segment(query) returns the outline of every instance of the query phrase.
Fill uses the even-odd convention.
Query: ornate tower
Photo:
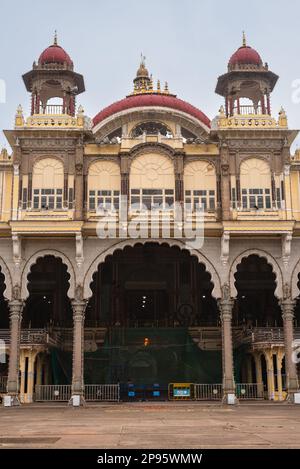
[[[225,97],[225,109],[226,117],[237,115],[263,114],[271,115],[270,95],[277,81],[278,76],[269,70],[267,63],[263,64],[262,60],[258,52],[246,44],[245,34],[243,32],[243,43],[231,57],[228,63],[228,72],[218,78],[216,89],[216,93]]]
[[[27,90],[31,93],[31,115],[40,114],[66,114],[71,116],[75,116],[75,96],[85,91],[84,80],[82,75],[75,73],[73,63],[70,57],[64,49],[57,43],[57,36],[55,32],[53,44],[43,51],[36,64],[34,61],[32,70],[22,76]],[[48,105],[49,101],[53,98],[58,98],[61,104]]]

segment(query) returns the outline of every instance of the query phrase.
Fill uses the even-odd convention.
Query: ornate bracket
[[[228,263],[229,257],[229,250],[230,236],[230,232],[228,231],[224,231],[221,240],[221,261],[224,266]]]
[[[291,251],[292,233],[286,233],[282,235],[282,258],[285,269],[286,267],[287,269],[288,265],[290,259]]]
[[[21,254],[22,246],[21,239],[19,235],[15,233],[15,234],[12,235],[12,242],[13,256],[13,260],[15,267],[19,268],[21,263],[22,258]]]
[[[82,233],[76,233],[75,243],[76,249],[76,254],[75,258],[77,266],[80,268],[82,265],[84,261],[83,250],[83,240]]]

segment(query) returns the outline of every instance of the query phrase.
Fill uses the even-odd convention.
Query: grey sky
[[[12,128],[16,107],[21,103],[27,116],[30,110],[30,100],[20,76],[31,69],[33,61],[38,59],[41,52],[52,43],[54,30],[58,30],[59,44],[63,46],[74,61],[75,69],[85,77],[86,91],[78,100],[84,107],[87,114],[92,117],[105,106],[124,97],[132,88],[132,80],[138,67],[141,51],[146,57],[146,64],[154,78],[169,82],[170,91],[199,108],[211,118],[215,117],[223,99],[214,93],[217,76],[225,72],[230,55],[242,44],[242,29],[246,31],[247,43],[257,49],[264,61],[268,62],[270,69],[280,76],[271,101],[273,114],[277,116],[281,104],[287,112],[290,128],[300,128],[300,105],[292,102],[292,81],[300,77],[300,53],[299,30],[300,0],[254,0],[246,4],[240,0],[215,1],[209,0],[109,0],[53,0],[49,3],[35,0],[1,2],[1,26],[0,33],[1,55],[1,67],[0,78],[5,80],[7,88],[6,103],[0,105],[0,128]],[[4,144],[5,138],[1,134],[0,143]]]

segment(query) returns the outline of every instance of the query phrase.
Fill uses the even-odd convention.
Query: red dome
[[[229,65],[234,65],[238,64],[247,65],[262,65],[262,60],[260,56],[257,51],[252,48],[248,46],[242,46],[232,55],[229,61]]]
[[[132,108],[149,106],[166,107],[178,110],[188,114],[199,120],[208,127],[210,127],[210,120],[203,112],[186,102],[173,96],[156,94],[145,94],[141,95],[133,95],[116,102],[105,108],[96,115],[93,120],[94,127],[102,121],[111,116],[122,111],[127,110]]]
[[[73,63],[70,57],[62,47],[56,44],[53,44],[43,51],[39,58],[39,63],[43,65],[45,64],[52,63],[57,63],[62,64],[66,63],[69,65],[73,65]]]

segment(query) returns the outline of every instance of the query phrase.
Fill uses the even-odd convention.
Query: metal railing
[[[36,385],[35,390],[35,401],[39,401],[42,402],[46,401],[51,402],[66,402],[71,399],[72,391],[72,385]],[[120,400],[120,386],[117,384],[101,384],[97,385],[96,384],[92,385],[85,385],[85,391],[84,395],[86,401],[115,401],[115,402]]]
[[[219,384],[194,384],[194,399],[197,400],[221,400],[223,397],[223,391],[222,384],[218,383]]]
[[[236,386],[236,397],[239,399],[248,400],[259,399],[263,399],[264,397],[264,393],[263,384],[253,383],[237,383]]]
[[[101,384],[99,385],[95,384],[90,385],[85,385],[85,401],[120,401],[120,386],[117,384]]]
[[[71,397],[72,390],[71,389],[71,385],[36,385],[35,390],[35,401],[51,401],[62,402],[69,401]]]
[[[60,334],[55,332],[51,333],[45,329],[22,329],[21,332],[20,344],[41,344],[60,345],[61,341]],[[0,329],[0,340],[3,340],[6,344],[10,344],[10,329]]]
[[[252,115],[263,114],[261,106],[245,105],[241,105],[239,106],[235,106],[233,110],[233,115]]]
[[[41,107],[40,110],[40,114],[52,115],[56,115],[63,114],[63,106],[61,105],[46,105],[45,107]]]
[[[6,392],[7,382],[7,376],[0,376],[0,393],[4,393]]]

